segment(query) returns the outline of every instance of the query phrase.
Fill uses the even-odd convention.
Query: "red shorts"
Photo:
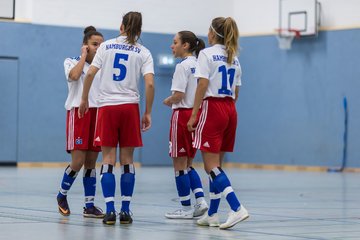
[[[118,143],[120,147],[140,147],[143,145],[141,136],[140,127],[140,119],[139,108],[138,104],[122,104],[120,105],[106,106],[98,108],[98,117],[96,127],[96,136],[94,140],[95,145],[98,146],[117,147]]]
[[[68,152],[74,150],[86,150],[98,152],[101,150],[100,147],[95,147],[93,144],[94,136],[96,121],[97,108],[89,108],[89,111],[85,114],[83,118],[79,119],[78,116],[78,108],[73,108],[67,111],[66,132],[66,149]]]
[[[193,146],[198,149],[202,151],[215,153],[224,152],[232,152],[234,147],[237,123],[237,114],[234,100],[231,98],[211,98],[211,97],[204,100],[202,104],[200,117],[196,128]]]
[[[196,153],[196,149],[192,147],[192,142],[193,140],[192,133],[187,130],[187,123],[192,113],[192,109],[174,109],[172,114],[170,130],[169,153],[170,157],[185,157],[194,158]]]

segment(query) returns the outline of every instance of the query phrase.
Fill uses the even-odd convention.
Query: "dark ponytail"
[[[103,38],[103,35],[99,32],[98,32],[94,26],[89,26],[85,28],[83,32],[84,34],[83,40],[83,44],[87,44],[88,41],[93,35],[100,36]]]
[[[122,23],[124,27],[124,31],[126,34],[127,38],[127,42],[133,45],[136,43],[141,34],[142,22],[142,14],[139,12],[127,12],[123,17]]]
[[[205,42],[201,39],[197,38],[197,45],[195,49],[195,54],[197,58],[198,56],[200,51],[205,48]]]
[[[203,40],[198,38],[197,37],[193,32],[189,31],[181,31],[179,32],[178,33],[179,37],[182,44],[187,43],[189,43],[189,52],[194,53],[195,53],[196,57],[198,57],[200,51],[205,48],[205,44]]]

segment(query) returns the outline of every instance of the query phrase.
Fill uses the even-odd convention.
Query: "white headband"
[[[224,38],[224,36],[220,34],[216,31],[212,25],[210,25],[211,29],[215,32],[216,35],[222,38]]]

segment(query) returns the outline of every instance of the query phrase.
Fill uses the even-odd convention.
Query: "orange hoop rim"
[[[281,32],[285,32],[285,31],[287,32],[294,33],[295,38],[299,38],[301,37],[301,33],[300,30],[294,29],[287,29],[283,28],[285,29],[274,29],[278,32],[278,36],[279,34],[281,38]]]

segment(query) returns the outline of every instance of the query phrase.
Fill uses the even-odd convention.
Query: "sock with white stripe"
[[[217,213],[219,206],[221,198],[221,193],[215,187],[213,182],[211,178],[209,176],[209,189],[210,205],[208,211],[208,215],[210,216],[216,213]]]
[[[211,170],[210,175],[214,184],[214,187],[223,194],[230,206],[233,211],[237,211],[240,207],[240,203],[237,198],[231,186],[231,184],[228,178],[223,170],[219,167],[218,167]]]
[[[120,178],[121,186],[122,204],[121,211],[123,211],[129,213],[130,209],[129,208],[130,202],[133,194],[135,182],[135,169],[133,164],[128,164],[126,165],[122,165],[121,168],[121,180]]]
[[[62,179],[61,186],[59,192],[57,196],[58,198],[62,198],[66,197],[67,193],[71,187],[77,176],[78,172],[74,171],[70,168],[70,165],[68,165],[64,172],[63,178]]]
[[[113,165],[107,164],[103,165],[102,164],[101,171],[101,176],[100,176],[103,194],[106,204],[106,213],[115,212],[114,200],[116,183],[115,181],[115,177],[113,173]]]
[[[198,203],[200,203],[204,201],[204,194],[202,184],[199,176],[197,172],[193,167],[189,167],[188,169],[188,173],[190,181],[190,185],[191,189],[195,196],[197,204]]]
[[[180,201],[184,209],[188,209],[191,208],[190,191],[190,180],[187,170],[181,170],[175,172],[175,180],[179,198],[180,198]]]
[[[88,208],[93,207],[94,205],[94,200],[96,189],[96,169],[84,169],[83,172],[83,182],[85,197],[85,207]]]

